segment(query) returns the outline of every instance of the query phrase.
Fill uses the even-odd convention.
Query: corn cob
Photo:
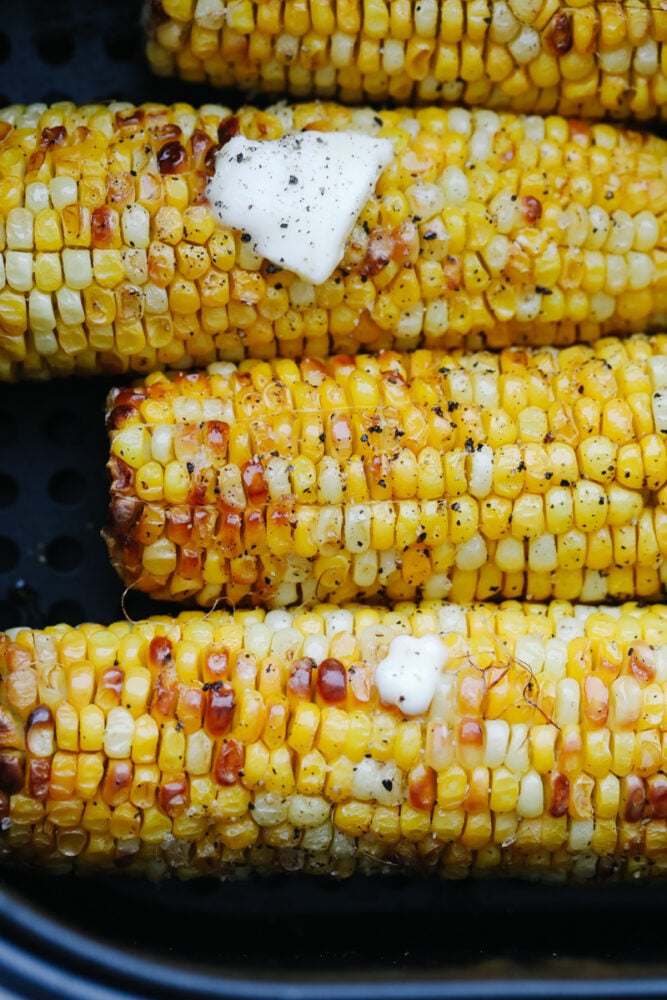
[[[667,863],[667,779],[663,773],[667,725],[667,610],[664,606],[587,609],[560,601],[549,606],[514,602],[470,608],[428,602],[387,608],[318,606],[309,612],[188,613],[139,622],[12,630],[0,642],[0,853],[8,863],[33,862],[46,867],[138,871],[155,878],[167,874],[236,876],[250,871],[301,870],[343,877],[353,872],[426,870],[451,878],[498,873],[557,879],[665,875]]]
[[[78,108],[66,103],[0,111],[0,379],[201,366],[222,359],[318,356],[395,348],[472,346],[496,348],[519,342],[559,343],[658,328],[667,313],[667,259],[663,218],[667,204],[667,144],[663,139],[606,125],[477,111],[431,109],[374,112],[316,103],[263,111],[246,107],[233,117],[222,107],[108,105]],[[248,138],[274,138],[291,129],[354,130],[392,140],[396,153],[351,231],[342,261],[328,280],[316,285],[259,257],[244,233],[218,224],[204,194],[216,150],[238,127]]]
[[[667,14],[660,0],[602,0],[598,2],[554,0],[427,0],[416,5],[408,0],[374,0],[333,2],[319,0],[152,0],[146,4],[146,56],[154,73],[177,76],[185,80],[267,94],[337,98],[344,102],[456,103],[533,113],[636,119],[664,118],[667,96],[663,49],[667,34]]]
[[[143,385],[111,391],[108,402],[111,498],[105,535],[113,563],[127,584],[163,600],[279,607],[313,601],[446,599],[461,603],[506,598],[578,600],[585,603],[656,598],[667,591],[667,336],[635,335],[562,349],[508,348],[497,354],[425,351],[334,357],[326,361],[217,363],[206,372],[150,375]]]

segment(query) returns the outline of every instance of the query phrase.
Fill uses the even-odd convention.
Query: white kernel
[[[82,302],[80,293],[76,290],[63,286],[55,292],[59,315],[65,324],[71,325],[83,323],[85,319],[85,313]]]
[[[118,706],[111,709],[107,715],[104,739],[104,749],[107,756],[113,759],[125,759],[131,756],[135,722],[131,712],[122,707]]]
[[[512,41],[508,43],[508,48],[516,62],[520,65],[524,65],[537,58],[541,51],[541,38],[538,32],[534,29],[528,26],[523,26],[518,35]]]
[[[93,275],[90,251],[83,249],[77,249],[65,248],[62,252],[62,260],[65,282],[70,288],[80,290],[92,285]]]
[[[469,196],[469,185],[467,177],[461,168],[454,165],[450,165],[444,169],[439,181],[439,185],[444,197],[446,205],[460,206],[466,203]]]
[[[523,774],[529,771],[529,750],[530,742],[528,736],[528,726],[523,723],[516,723],[510,726],[510,737],[508,746],[505,757],[505,765],[516,774]]]
[[[34,215],[28,208],[13,208],[7,214],[5,225],[6,245],[9,250],[32,250],[34,242]]]
[[[68,205],[76,203],[78,196],[78,191],[77,182],[72,178],[64,176],[59,176],[51,179],[49,183],[49,194],[51,202],[53,208],[59,211]]]
[[[544,810],[544,788],[542,779],[537,771],[532,770],[522,776],[517,804],[517,813],[520,817],[535,818],[541,816]]]
[[[147,210],[141,205],[137,203],[133,203],[124,208],[121,218],[121,225],[124,242],[131,247],[148,248],[150,240],[150,216]]]
[[[626,41],[612,49],[602,50],[597,53],[598,62],[602,71],[612,75],[621,75],[626,73],[630,68],[632,60],[633,50],[630,42]]]
[[[644,252],[652,250],[657,243],[660,233],[660,227],[657,218],[651,211],[646,210],[637,214],[634,218],[635,235],[633,244],[635,250]]]
[[[484,724],[485,733],[483,765],[491,769],[495,769],[503,764],[509,743],[510,725],[503,719],[486,720]]]
[[[56,319],[51,295],[37,290],[33,288],[30,293],[28,305],[30,324],[31,329],[36,333],[44,333],[54,330],[56,326]]]
[[[31,252],[7,250],[5,254],[5,267],[7,284],[13,289],[18,292],[27,292],[33,287],[33,256]]]
[[[657,74],[659,67],[659,50],[657,41],[650,37],[636,48],[634,58],[634,69],[640,74],[647,77],[652,77]]]
[[[482,568],[488,560],[488,553],[486,543],[483,537],[480,533],[476,533],[473,537],[466,542],[459,545],[456,551],[456,555],[455,560],[457,568],[463,571],[472,572]]]
[[[578,682],[573,678],[565,677],[558,681],[556,688],[556,696],[554,710],[555,717],[553,721],[560,727],[567,725],[576,725],[579,721],[580,699],[580,690]]]
[[[493,483],[493,450],[487,445],[483,445],[468,456],[468,485],[470,493],[477,498],[482,498],[488,496],[492,489]]]

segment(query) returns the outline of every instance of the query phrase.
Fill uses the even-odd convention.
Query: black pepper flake
[[[244,154],[241,152],[239,152],[236,157],[236,161],[239,163],[243,162],[244,158]]]
[[[384,778],[382,781],[382,784],[385,789],[385,790],[390,791],[393,789],[393,784],[392,780],[388,778]]]
[[[298,183],[298,178],[294,175],[290,175],[289,180],[289,184],[294,185]]]
[[[475,448],[473,440],[471,437],[468,437],[465,442],[465,446],[464,446],[466,453],[470,453],[474,452]]]
[[[252,238],[250,233],[244,232],[241,236],[241,241],[245,243],[249,242]]]
[[[188,473],[192,474],[194,471],[194,465],[192,462],[188,462],[186,466],[187,468]]]
[[[460,404],[456,401],[451,400],[447,402],[447,407],[449,413],[453,412],[458,409]]]
[[[457,512],[460,510],[460,504],[459,502],[455,502],[451,504],[453,510]]]

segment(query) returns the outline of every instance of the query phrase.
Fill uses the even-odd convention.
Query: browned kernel
[[[341,661],[335,658],[327,658],[320,663],[317,669],[316,684],[318,693],[325,702],[332,704],[341,702],[346,699],[347,681],[347,672]]]
[[[308,699],[311,694],[312,671],[316,669],[317,665],[315,661],[309,657],[303,657],[293,662],[291,666],[287,686],[289,692],[300,698]]]
[[[213,683],[223,679],[227,676],[229,661],[229,657],[228,650],[220,644],[212,644],[206,651],[203,658],[203,680],[209,683]]]
[[[520,199],[518,205],[519,209],[526,221],[532,224],[541,218],[542,214],[542,205],[539,200],[532,196],[525,196]]]
[[[67,132],[64,126],[59,125],[51,127],[44,128],[41,133],[39,142],[40,148],[47,149],[63,145],[67,137]]]
[[[245,748],[239,740],[229,738],[222,741],[216,755],[213,770],[214,781],[221,785],[231,785],[236,783],[244,764],[245,756]]]
[[[32,755],[39,757],[50,756],[54,751],[54,720],[51,710],[47,705],[41,704],[31,711],[26,722],[26,745]]]
[[[268,486],[265,477],[264,468],[260,459],[255,456],[244,465],[242,469],[242,479],[248,498],[251,503],[259,504],[267,502],[268,497]]]
[[[177,141],[172,141],[167,143],[158,151],[157,158],[158,166],[160,174],[165,175],[172,175],[181,174],[187,172],[189,168],[189,158],[185,149],[181,143]]]
[[[642,685],[649,683],[655,679],[656,673],[655,657],[653,650],[649,644],[644,642],[636,642],[628,652],[629,658],[629,667],[630,671]]]
[[[159,670],[171,663],[173,655],[173,647],[170,639],[164,636],[155,636],[150,643],[148,651],[148,667]]]
[[[40,758],[33,758],[29,761],[28,772],[28,784],[29,794],[37,799],[46,798],[48,793],[51,771],[51,758],[44,757]]]
[[[370,234],[364,260],[361,266],[361,273],[371,277],[380,273],[387,265],[391,259],[394,251],[394,239],[388,230],[376,228]]]
[[[408,788],[410,804],[416,809],[423,811],[430,811],[435,803],[436,791],[436,775],[432,768],[422,763],[417,763],[410,772],[408,782]]]
[[[570,782],[567,776],[560,772],[555,772],[551,774],[549,781],[549,802],[548,806],[550,815],[556,818],[566,815],[568,811],[570,791]]]
[[[189,802],[189,788],[187,780],[184,776],[178,775],[170,778],[162,783],[159,790],[158,802],[161,810],[171,817],[177,816],[185,810]]]
[[[224,145],[240,133],[240,123],[239,118],[235,115],[231,115],[222,119],[218,127],[218,139],[220,146]]]
[[[663,819],[667,818],[667,776],[663,774],[658,774],[649,782],[648,797],[653,817]]]
[[[128,800],[133,777],[133,766],[131,760],[113,760],[108,763],[102,789],[102,796],[108,805],[115,807]]]
[[[644,780],[636,775],[629,775],[625,780],[625,798],[624,819],[628,822],[639,822],[643,817],[646,804],[646,790]]]
[[[572,49],[573,37],[571,19],[569,14],[564,11],[560,11],[554,15],[550,25],[545,33],[546,40],[556,54],[560,56],[566,55]]]
[[[22,755],[16,752],[6,751],[0,751],[0,792],[4,792],[8,795],[12,795],[21,791],[24,785],[25,776]]]
[[[235,704],[235,697],[234,690],[229,684],[219,681],[208,687],[208,695],[204,723],[207,733],[213,737],[220,737],[226,734],[231,725]]]

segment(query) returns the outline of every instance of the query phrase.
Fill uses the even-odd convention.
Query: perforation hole
[[[104,49],[109,58],[115,62],[130,62],[139,54],[141,33],[136,31],[136,27],[133,25],[129,28],[116,26],[104,37]]]
[[[50,497],[56,502],[65,505],[73,505],[80,501],[84,495],[86,483],[83,475],[77,469],[66,469],[58,472],[53,475],[49,483],[48,489]],[[1,495],[1,484],[0,486],[0,497]]]
[[[55,444],[69,446],[78,444],[81,440],[83,430],[79,418],[75,413],[68,411],[60,411],[50,415],[44,425],[44,430],[48,438]]]
[[[20,556],[20,551],[18,546],[12,539],[5,537],[0,537],[0,572],[6,572],[12,569],[18,564]]]
[[[18,496],[19,489],[17,481],[11,476],[0,472],[0,508],[8,507],[12,505]]]
[[[46,551],[46,560],[51,569],[61,572],[69,572],[76,568],[83,560],[84,550],[80,542],[75,537],[63,536],[53,540],[49,545]]]
[[[55,30],[51,28],[46,32],[41,32],[35,36],[34,43],[39,58],[48,65],[61,65],[66,63],[72,58],[75,48],[73,39],[69,32]]]

